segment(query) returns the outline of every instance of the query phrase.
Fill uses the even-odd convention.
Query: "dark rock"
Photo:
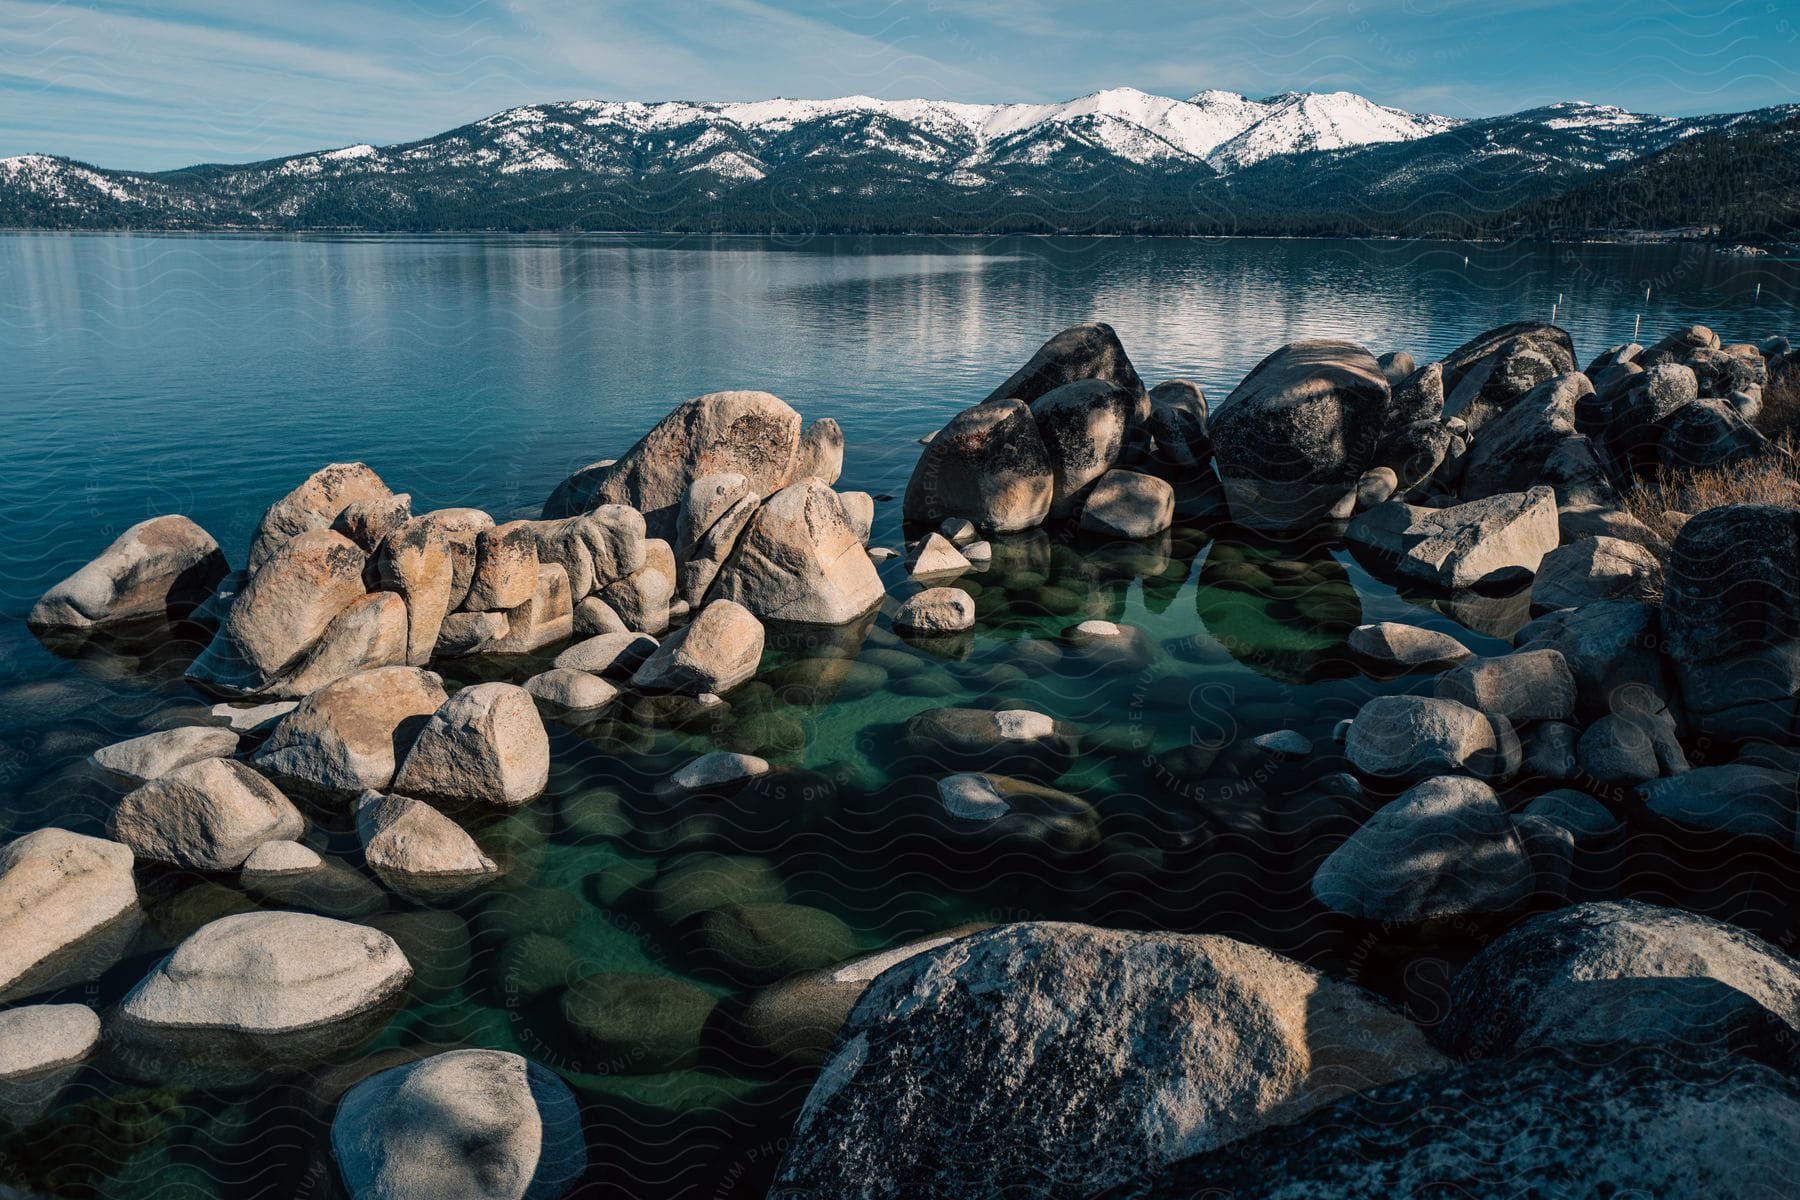
[[[1537,386],[1555,376],[1576,370],[1571,339],[1562,329],[1538,322],[1517,322],[1483,333],[1452,353],[1441,362],[1446,414],[1464,419],[1471,432],[1479,433],[1483,426]]]
[[[1210,420],[1215,456],[1234,521],[1249,528],[1277,531],[1307,528],[1326,517],[1371,465],[1389,395],[1387,382],[1374,358],[1360,346],[1340,341],[1310,341],[1288,344],[1263,360],[1231,393]]]
[[[1230,1141],[1271,1121],[1291,1119],[1349,1090],[1434,1068],[1441,1062],[1415,1029],[1371,997],[1269,952],[1221,937],[1123,933],[1073,925],[1024,923],[986,930],[900,962],[871,983],[841,1031],[798,1120],[771,1194],[874,1198],[909,1190],[941,1200],[992,1196],[1002,1180],[1009,1196],[1077,1200],[1181,1157]]]
[[[964,517],[987,533],[1008,533],[1034,528],[1048,515],[1054,488],[1053,465],[1030,408],[1022,402],[995,401],[978,405],[953,417],[920,455],[906,489],[903,511],[905,520],[936,524],[949,517]]]
[[[1064,385],[1081,380],[1100,380],[1115,384],[1134,395],[1134,405],[1142,401],[1145,391],[1144,386],[1113,329],[1104,323],[1091,323],[1068,328],[1050,338],[1024,366],[993,391],[984,402],[990,403],[1016,400],[1031,406],[1040,397]]]

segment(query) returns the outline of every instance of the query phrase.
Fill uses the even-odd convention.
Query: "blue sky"
[[[1800,100],[1800,0],[1711,0],[1673,5],[1605,0],[1271,0],[1250,6],[1195,0],[1040,0],[596,0],[390,0],[155,0],[151,3],[0,1],[0,156],[41,150],[138,170],[260,158],[363,141],[390,142],[422,137],[516,104],[563,98],[738,99],[863,94],[972,100],[1058,100],[1121,84],[1179,97],[1213,86],[1258,96],[1286,90],[1355,90],[1387,104],[1464,116],[1494,114],[1568,97],[1674,114],[1735,110]]]

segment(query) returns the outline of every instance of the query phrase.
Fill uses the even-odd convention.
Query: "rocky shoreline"
[[[265,511],[239,571],[210,534],[179,514],[138,524],[36,603],[29,622],[53,648],[146,622],[203,639],[185,679],[214,703],[207,718],[100,748],[91,763],[122,789],[104,837],[44,828],[0,847],[0,1118],[26,1126],[87,1066],[142,1083],[240,1087],[352,1056],[429,983],[401,939],[371,920],[390,896],[425,911],[505,886],[515,865],[471,836],[481,819],[531,809],[552,787],[554,728],[580,729],[629,708],[646,726],[713,730],[770,678],[766,651],[798,630],[837,630],[955,662],[1007,592],[981,587],[1067,542],[1145,582],[1189,566],[1169,543],[1216,534],[1203,574],[1220,591],[1277,592],[1307,621],[1342,625],[1355,672],[1410,684],[1370,699],[1327,740],[1284,728],[1163,753],[1170,777],[1201,788],[1275,779],[1303,811],[1256,814],[1309,873],[1310,904],[1379,940],[1476,922],[1503,933],[1460,968],[1432,1019],[1268,950],[1214,933],[990,921],[871,951],[830,911],[791,902],[777,871],[745,853],[686,856],[642,881],[654,918],[694,947],[702,981],[623,971],[545,979],[533,992],[588,1054],[626,1074],[690,1069],[723,1023],[739,1056],[817,1071],[770,1193],[785,1196],[1383,1196],[1452,1185],[1476,1195],[1537,1173],[1656,1195],[1759,1194],[1784,1177],[1800,1120],[1800,964],[1749,931],[1634,896],[1644,869],[1698,875],[1734,862],[1792,872],[1800,833],[1800,508],[1736,501],[1674,512],[1682,478],[1780,464],[1800,426],[1800,358],[1782,338],[1730,345],[1699,325],[1579,362],[1564,330],[1525,322],[1485,332],[1436,363],[1327,340],[1276,349],[1216,408],[1186,379],[1146,385],[1110,326],[1072,327],[926,439],[900,502],[906,545],[871,545],[880,496],[840,489],[846,433],[763,392],[717,392],[682,403],[623,455],[576,471],[530,520],[456,507],[421,513],[363,463],[327,465]],[[585,1137],[579,1096],[556,1070],[500,1050],[458,1049],[387,1064],[345,1084],[329,1134],[337,1180],[351,1197],[568,1195],[610,1149]],[[907,719],[895,747],[925,778],[920,841],[971,860],[1020,852],[1052,871],[1099,853],[1106,807],[1064,786],[1089,731],[1034,708],[939,706]],[[636,805],[672,830],[730,825],[754,848],[836,793],[826,777],[722,745],[685,762]],[[66,999],[141,946],[141,879],[164,869],[228,879],[277,906],[202,923],[104,1011]],[[1442,629],[1344,618],[1335,549],[1512,651],[1481,656]],[[1159,651],[1142,630],[1096,616],[1067,623],[1053,651],[1107,668],[1147,664]],[[510,928],[501,953],[544,975],[527,945],[555,923],[533,911]],[[1671,499],[1653,527],[1633,512],[1647,494]],[[355,854],[333,854],[320,829],[354,840]]]

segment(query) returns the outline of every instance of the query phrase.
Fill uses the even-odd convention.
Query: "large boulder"
[[[1694,732],[1738,740],[1761,736],[1784,742],[1800,730],[1800,510],[1776,506],[1739,504],[1699,512],[1687,521],[1678,535],[1667,566],[1661,616],[1668,657],[1675,671]]]
[[[748,481],[742,474],[728,473],[695,478],[684,494],[673,547],[678,561],[676,596],[697,607],[760,505],[760,496],[750,490]]]
[[[806,480],[776,492],[756,512],[715,580],[708,599],[734,600],[759,619],[808,624],[841,625],[857,619],[878,604],[886,590],[835,492],[818,480]]]
[[[447,1052],[380,1072],[353,1086],[340,1101],[331,1128],[332,1151],[351,1200],[553,1200],[571,1190],[587,1167],[587,1155],[578,1100],[554,1073],[515,1054],[492,1050],[470,1049]]]
[[[534,522],[517,520],[478,530],[476,537],[475,564],[463,606],[472,611],[506,611],[528,602],[535,591],[540,558]]]
[[[1762,405],[1756,420],[1757,427],[1768,437],[1775,438],[1800,434],[1800,351],[1789,351],[1767,359],[1767,380],[1762,390]]]
[[[1048,340],[1023,367],[990,393],[985,402],[1019,401],[1029,405],[1053,390],[1074,382],[1092,380],[1112,383],[1134,396],[1134,406],[1142,401],[1146,389],[1111,325],[1091,323],[1066,328]]]
[[[185,939],[129,992],[117,1009],[110,1034],[118,1040],[134,1069],[156,1076],[165,1068],[210,1079],[249,1058],[257,1069],[328,1047],[340,1051],[364,1039],[398,1000],[414,972],[393,938],[372,928],[307,913],[257,911],[232,915],[210,922]]]
[[[1687,1197],[1780,1195],[1792,1171],[1792,1143],[1800,1133],[1800,1085],[1789,1074],[1757,1064],[1707,1063],[1651,1047],[1582,1061],[1550,1050],[1529,1054],[1499,1064],[1483,1062],[1404,1080],[1337,1103],[1293,1125],[1270,1129],[1106,1195],[1106,1200],[1194,1200],[1198,1197],[1230,1197],[1234,1200],[1384,1200],[1404,1196],[1542,1196]]]
[[[26,835],[0,848],[0,1003],[97,977],[116,962],[136,933],[141,920],[131,850],[123,844],[48,827]]]
[[[1080,510],[1090,488],[1119,460],[1140,394],[1106,381],[1089,379],[1066,384],[1042,395],[1030,404],[1054,472],[1050,517],[1070,517]]]
[[[1522,581],[1535,573],[1544,556],[1559,545],[1556,499],[1550,487],[1538,486],[1526,492],[1498,495],[1442,509],[1417,507],[1393,500],[1379,505],[1356,517],[1345,530],[1345,544],[1370,567],[1393,573],[1401,579],[1444,590]]]
[[[1800,1036],[1800,963],[1745,930],[1682,910],[1622,901],[1587,903],[1540,915],[1519,925],[1481,951],[1456,976],[1438,1040],[1460,1057],[1503,1057],[1533,1047],[1586,1043],[1692,1045],[1698,1010],[1711,1010],[1727,991],[1764,1010],[1793,1036]],[[1664,985],[1652,993],[1633,986],[1644,980]],[[1714,989],[1672,986],[1702,981],[1718,986]]]
[[[140,522],[126,530],[96,558],[48,590],[35,604],[27,620],[33,627],[48,629],[84,629],[118,620],[151,616],[184,617],[205,601],[230,570],[217,541],[185,516],[169,515]]]
[[[923,450],[909,480],[903,502],[904,520],[935,525],[954,516],[967,519],[986,533],[1010,533],[1037,527],[1049,513],[1054,489],[1053,465],[1031,410],[1024,402],[1001,400],[979,404],[954,416]]]
[[[372,469],[359,462],[330,464],[315,472],[291,492],[266,510],[252,538],[247,565],[253,574],[286,542],[306,532],[330,529],[345,509],[354,503],[381,503],[393,500],[393,493]]]
[[[367,557],[352,541],[328,529],[316,529],[288,539],[268,556],[234,600],[219,631],[186,672],[193,681],[225,693],[253,694],[267,691],[288,672],[297,668],[342,611],[364,596],[363,572]]]
[[[100,1048],[102,1029],[98,1015],[84,1003],[30,1005],[0,1010],[0,1119],[17,1128],[34,1124],[52,1107],[61,1091],[81,1072],[82,1064]]]
[[[1504,717],[1486,714],[1455,700],[1420,696],[1378,696],[1366,702],[1349,725],[1344,751],[1356,769],[1373,776],[1401,779],[1420,779],[1461,770],[1488,779],[1503,779],[1517,770],[1522,753],[1514,729]]]
[[[445,616],[457,606],[453,601],[457,560],[450,537],[440,522],[422,516],[413,518],[390,533],[374,558],[383,589],[398,593],[405,602],[408,621],[405,663],[416,667],[428,664]]]
[[[1569,372],[1546,380],[1485,423],[1465,458],[1458,486],[1460,495],[1467,500],[1523,491],[1541,483],[1553,488],[1561,505],[1612,503],[1617,496],[1593,445],[1577,428],[1576,407],[1595,392],[1587,375]]]
[[[1556,376],[1577,370],[1571,339],[1564,330],[1544,323],[1528,321],[1510,324],[1482,333],[1441,360],[1446,415],[1463,418],[1472,432],[1479,433],[1481,427],[1539,385]]]
[[[280,780],[323,791],[353,794],[369,789],[383,789],[392,781],[397,763],[425,722],[448,700],[439,675],[415,667],[393,666],[349,675],[306,696],[276,727],[254,756],[256,766]]]
[[[481,652],[496,654],[528,654],[570,638],[575,628],[574,603],[568,575],[561,565],[553,562],[539,564],[535,589],[529,601],[505,612],[503,630],[479,644]]]
[[[673,540],[683,494],[692,480],[709,474],[734,473],[743,474],[756,494],[770,495],[794,481],[801,440],[800,414],[772,394],[756,391],[725,391],[703,395],[679,405],[615,463],[577,472],[557,488],[543,506],[546,519],[574,516],[605,504],[628,505],[643,514],[649,536]]]
[[[1248,528],[1271,531],[1304,529],[1327,517],[1371,465],[1381,429],[1381,417],[1391,393],[1376,359],[1360,346],[1344,341],[1301,341],[1284,346],[1258,364],[1211,416],[1210,427],[1216,461],[1234,522]]]
[[[291,802],[266,778],[233,759],[206,758],[171,771],[125,795],[112,816],[108,831],[141,859],[204,871],[222,871],[238,868],[256,847],[268,841],[294,840],[304,832],[305,820]]]
[[[523,805],[542,793],[549,777],[549,738],[532,697],[522,688],[500,681],[469,686],[452,695],[427,721],[403,759],[394,779],[394,790],[415,797],[506,807]]]
[[[1321,864],[1311,883],[1314,896],[1329,909],[1362,920],[1410,924],[1427,918],[1510,911],[1532,894],[1537,879],[1527,846],[1491,786],[1467,777],[1439,776],[1422,782],[1379,810]]]
[[[688,625],[657,647],[636,671],[632,681],[639,689],[682,693],[690,695],[725,694],[751,679],[760,664],[766,636],[762,624],[748,608],[729,599],[710,601]]]
[[[798,1119],[773,1194],[874,1198],[909,1190],[941,1200],[991,1196],[1002,1181],[1009,1196],[1079,1199],[1190,1154],[1232,1141],[1271,1122],[1290,1120],[1346,1093],[1443,1065],[1416,1028],[1369,995],[1262,949],[1221,937],[1117,932],[1064,923],[1002,925],[904,959],[871,982],[846,1021]]]

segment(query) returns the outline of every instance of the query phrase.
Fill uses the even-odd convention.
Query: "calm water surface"
[[[966,922],[1051,917],[1233,933],[1277,947],[1408,1002],[1422,1020],[1479,929],[1401,946],[1326,922],[1306,898],[1312,866],[1360,815],[1352,803],[1318,799],[1333,725],[1371,695],[1422,684],[1362,678],[1344,662],[1343,635],[1357,622],[1397,617],[1456,632],[1478,650],[1495,650],[1520,613],[1516,602],[1439,611],[1380,586],[1331,545],[1264,548],[1217,529],[1181,527],[1164,543],[1130,550],[1020,542],[964,585],[977,595],[981,624],[966,645],[914,647],[877,622],[834,635],[774,637],[761,680],[735,697],[729,719],[680,729],[627,705],[586,729],[554,728],[551,792],[524,813],[476,824],[477,838],[508,870],[502,887],[428,913],[350,879],[331,895],[252,896],[231,879],[146,873],[148,928],[127,962],[68,997],[105,1008],[185,933],[222,914],[288,903],[368,920],[394,931],[421,970],[404,1009],[370,1047],[248,1089],[140,1078],[97,1065],[36,1125],[0,1122],[0,1180],[76,1196],[333,1196],[322,1133],[336,1095],[358,1076],[423,1048],[480,1045],[518,1050],[558,1070],[582,1096],[593,1165],[583,1195],[751,1196],[763,1191],[811,1072],[758,1065],[715,1029],[699,1069],[645,1074],[591,1059],[566,1036],[555,1001],[562,981],[607,969],[681,975],[724,996],[720,1029],[748,994],[700,971],[685,933],[656,917],[653,879],[689,852],[756,854],[790,900],[836,913],[865,950]],[[1008,375],[1051,331],[1087,319],[1112,322],[1146,380],[1195,378],[1217,402],[1265,353],[1294,338],[1334,336],[1432,359],[1496,323],[1557,315],[1585,360],[1612,343],[1700,320],[1735,341],[1795,330],[1800,265],[1669,247],[1508,248],[1322,241],[561,239],[286,239],[0,236],[0,498],[0,836],[55,823],[98,833],[118,795],[83,763],[97,745],[194,718],[202,703],[179,679],[193,645],[132,642],[52,655],[22,627],[34,597],[143,517],[183,511],[214,533],[237,563],[264,507],[325,461],[364,459],[421,511],[456,504],[527,517],[571,468],[622,452],[676,402],[709,390],[758,387],[846,429],[845,487],[898,496],[925,434]],[[929,780],[898,750],[899,723],[918,710],[952,704],[1036,708],[1080,725],[1088,740],[1058,785],[1093,804],[1099,845],[1069,852],[943,847],[924,816]],[[653,801],[655,784],[691,755],[724,746],[818,773],[807,804],[701,822],[677,820]],[[1288,727],[1322,747],[1304,767],[1267,765],[1238,747],[1210,772],[1184,772],[1180,749],[1194,739],[1229,743]],[[1068,652],[1060,635],[1088,615],[1142,627],[1153,653],[1122,663]],[[342,813],[315,813],[309,840],[354,873],[354,836]],[[529,663],[457,665],[454,680],[526,677]],[[898,503],[878,504],[875,542],[899,545]]]

